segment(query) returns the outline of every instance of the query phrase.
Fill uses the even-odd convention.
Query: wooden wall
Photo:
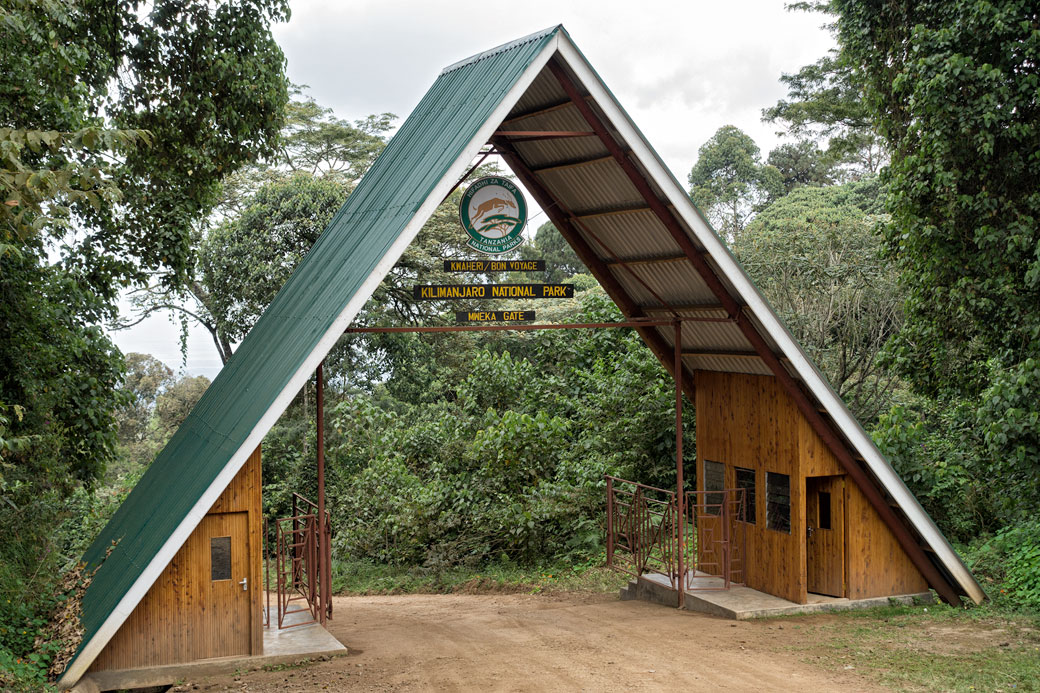
[[[797,412],[772,377],[702,371],[696,371],[696,418],[698,490],[703,490],[703,463],[705,459],[726,463],[726,487],[735,488],[735,466],[756,469],[756,524],[746,526],[746,568],[748,586],[799,603],[806,602],[803,484],[798,484],[799,444]],[[766,471],[786,474],[791,477],[791,533],[766,529]]]
[[[136,668],[193,661],[228,654],[224,650],[230,635],[242,628],[249,628],[248,637],[252,654],[261,654],[263,647],[261,558],[262,554],[261,457],[259,446],[213,506],[203,523],[224,521],[233,517],[230,513],[247,512],[249,579],[249,623],[221,623],[218,629],[206,622],[212,619],[198,603],[199,583],[210,581],[209,540],[200,540],[202,526],[190,537],[142,600],[92,664],[90,671]]]
[[[703,490],[703,460],[708,459],[726,464],[726,487],[736,488],[734,467],[756,469],[756,525],[747,525],[747,585],[801,604],[807,602],[806,563],[805,477],[842,475],[845,471],[772,376],[696,371],[697,489]],[[845,565],[847,597],[855,599],[927,591],[927,583],[853,481],[847,480],[844,500],[846,536]],[[766,528],[766,471],[791,475],[791,534]]]

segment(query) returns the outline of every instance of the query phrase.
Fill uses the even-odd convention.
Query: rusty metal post
[[[606,519],[607,523],[606,550],[606,566],[613,567],[614,535],[613,508],[613,479],[608,476],[606,481],[607,485],[606,493],[607,497]]]
[[[679,578],[678,591],[678,608],[684,608],[686,577],[684,529],[685,521],[685,499],[683,471],[683,435],[682,370],[681,321],[674,321],[674,362],[676,434],[676,451],[677,517],[676,540],[677,570]]]
[[[318,535],[319,597],[320,624],[324,625],[326,621],[328,594],[330,582],[326,533],[325,492],[324,422],[324,391],[323,364],[319,363],[316,372],[316,432],[318,503]]]

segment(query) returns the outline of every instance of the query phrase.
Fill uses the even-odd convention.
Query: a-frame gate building
[[[764,508],[758,511],[762,576],[759,588],[798,602],[806,593],[805,521],[808,478],[841,479],[845,493],[844,591],[851,596],[897,594],[932,587],[945,601],[982,600],[985,594],[952,548],[861,427],[780,321],[565,31],[560,25],[493,49],[446,68],[385,149],[214,382],[85,555],[88,564],[100,564],[112,542],[118,542],[96,574],[83,602],[84,641],[59,683],[70,688],[119,640],[204,637],[203,633],[171,632],[189,627],[190,600],[172,605],[165,636],[143,631],[119,636],[135,622],[132,616],[219,504],[241,503],[246,513],[260,487],[251,470],[262,440],[436,208],[487,144],[493,145],[628,319],[673,317],[682,320],[680,368],[675,372],[672,327],[642,326],[638,332],[698,408],[698,478],[703,484],[705,462],[717,463],[729,486],[737,469],[750,470],[764,500],[768,474],[788,478],[789,532],[767,528]],[[243,571],[259,576],[255,549]],[[199,571],[183,580],[214,578],[209,569]],[[245,525],[228,536],[245,536],[257,529]]]

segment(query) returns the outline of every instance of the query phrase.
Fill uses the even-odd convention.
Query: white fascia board
[[[866,461],[869,467],[950,573],[975,603],[980,603],[986,595],[939,530],[837,395],[781,323],[738,264],[693,205],[686,191],[680,187],[671,173],[610,93],[580,52],[566,37],[561,37],[559,51],[569,67],[588,91],[639,162],[653,179],[737,291],[754,316],[788,359],[798,375]]]
[[[559,32],[529,66],[439,182],[371,273],[255,427],[250,435],[170,537],[60,679],[59,686],[67,690],[75,684],[136,607],[244,464],[353,320],[444,198],[462,175],[557,49]]]

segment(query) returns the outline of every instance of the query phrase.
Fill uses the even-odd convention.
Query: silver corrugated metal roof
[[[684,380],[689,383],[695,370],[791,376],[811,399],[813,407],[843,435],[846,454],[860,461],[935,557],[929,560],[976,602],[985,597],[977,582],[815,366],[802,351],[701,214],[565,33],[555,57],[537,76],[509,114],[493,142],[505,151],[507,160],[526,170],[520,180],[542,190],[549,217],[567,226],[575,243],[588,247],[590,269],[630,318],[680,316],[715,318],[717,322],[685,322],[682,329]],[[596,137],[552,138],[509,143],[508,131],[589,131],[591,126],[577,105],[587,103],[622,153],[620,160],[612,155],[607,141]],[[667,327],[648,330],[650,346],[669,370],[675,330]],[[574,85],[576,104],[552,69],[553,64]],[[663,204],[674,231],[649,206]],[[746,332],[749,328],[765,347],[758,354]],[[720,305],[727,300],[736,306],[736,317]],[[695,259],[708,265],[707,276],[695,267]],[[634,181],[622,164],[627,166],[643,181]],[[779,364],[774,372],[762,354]],[[650,190],[645,196],[636,183],[643,182]],[[704,277],[717,282],[714,290]]]

